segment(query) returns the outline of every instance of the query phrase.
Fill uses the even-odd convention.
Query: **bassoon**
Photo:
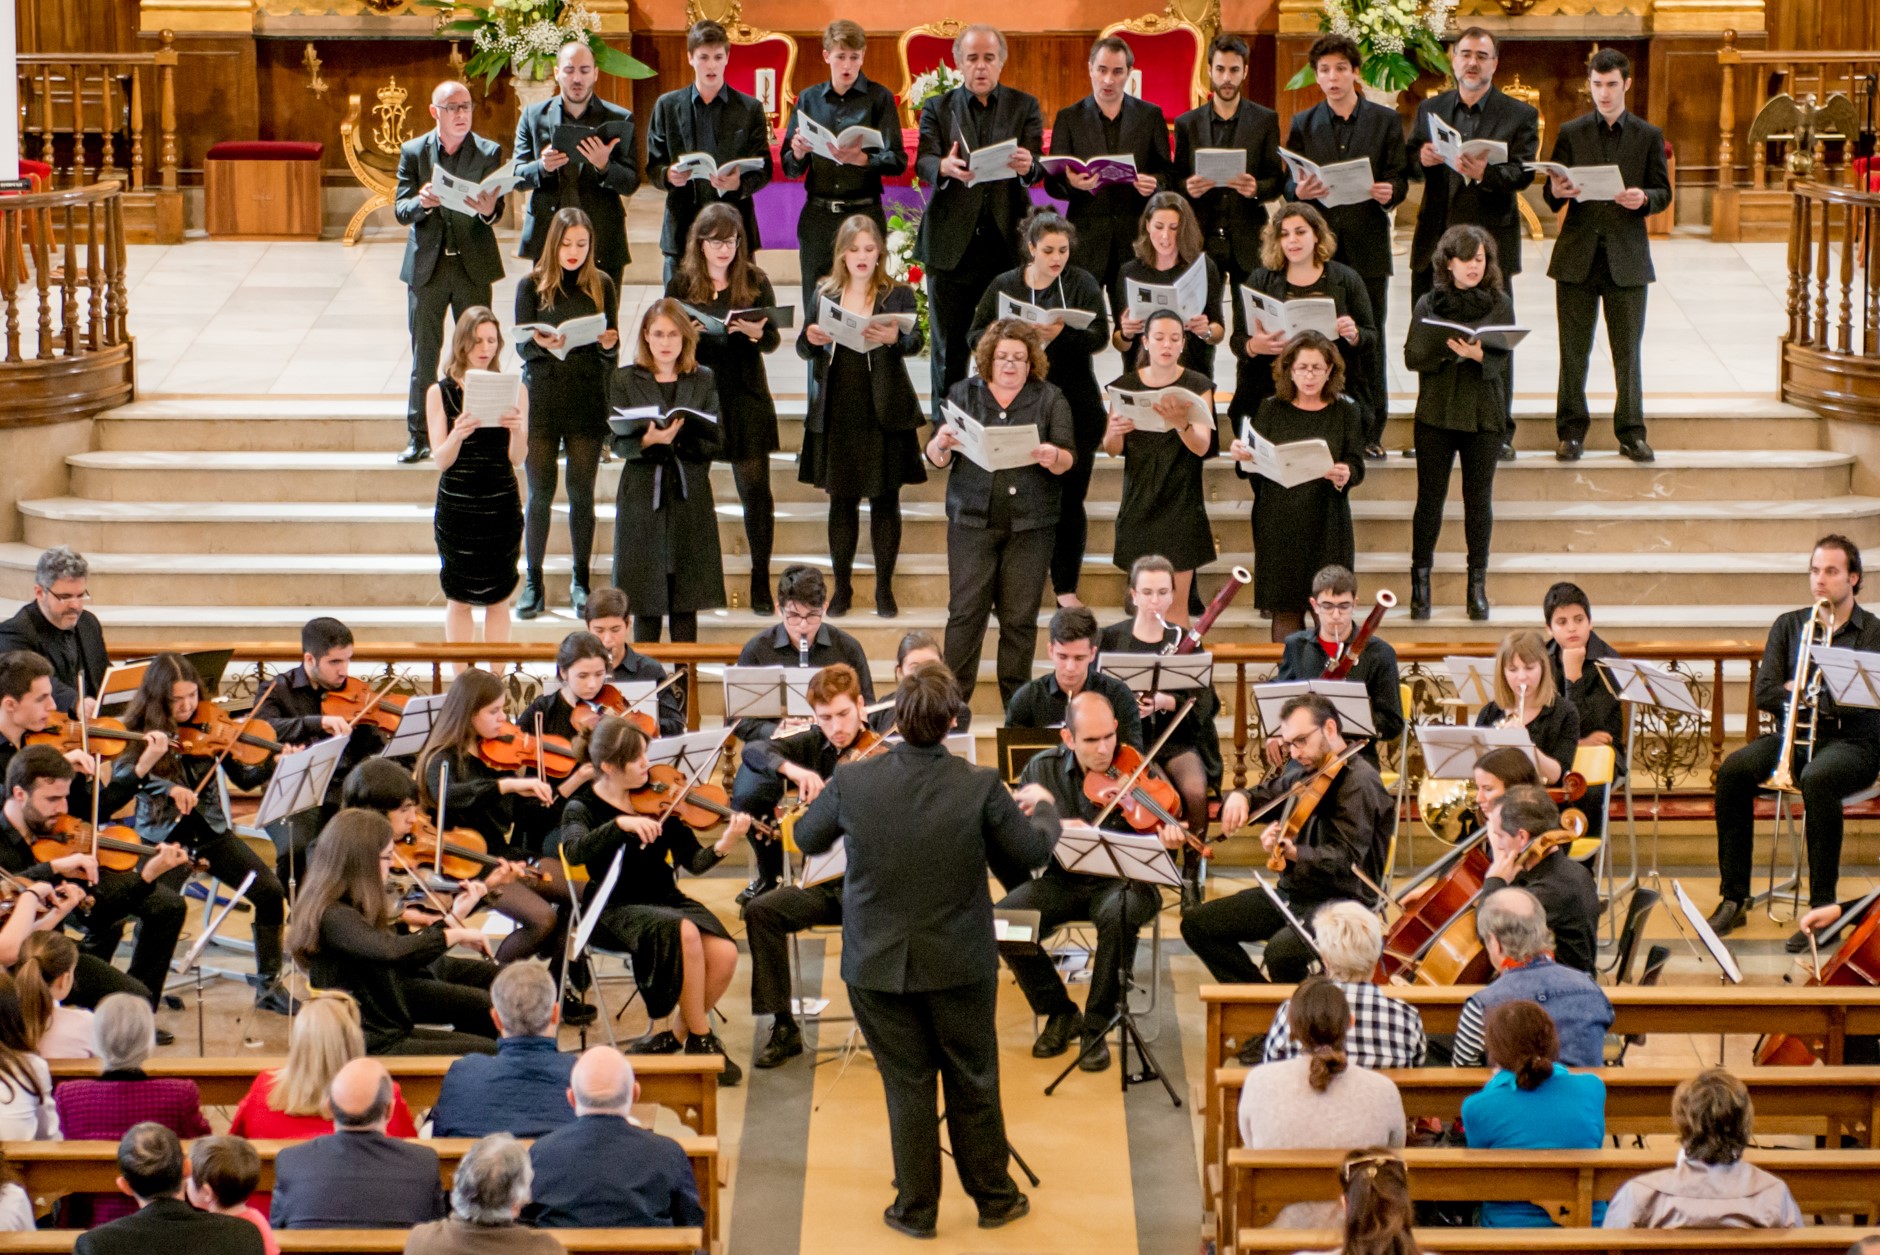
[[[1375,633],[1387,611],[1397,604],[1395,596],[1389,590],[1380,590],[1376,595],[1375,605],[1365,620],[1335,657],[1330,658],[1321,678],[1336,680],[1344,679],[1349,673],[1365,645]]]
[[[1176,655],[1192,654],[1200,647],[1206,633],[1244,587],[1251,583],[1251,574],[1243,567],[1235,566],[1230,573],[1230,579],[1216,595],[1193,626],[1187,629],[1171,652]]]

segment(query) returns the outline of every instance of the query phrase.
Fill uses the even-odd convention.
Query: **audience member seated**
[[[432,1116],[432,1134],[438,1137],[480,1137],[501,1131],[533,1139],[576,1119],[566,1097],[576,1056],[558,1051],[560,1012],[556,999],[556,984],[544,963],[528,961],[505,965],[491,986],[492,1015],[501,1034],[496,1056],[470,1055],[455,1060],[445,1075]]]
[[[4,970],[0,970],[0,1140],[56,1140],[61,1136],[59,1114],[54,1102],[50,1071],[44,1059],[31,1051],[17,984]]]
[[[174,1130],[157,1122],[140,1122],[125,1132],[119,1141],[117,1159],[119,1170],[118,1187],[134,1205],[131,1213],[76,1237],[74,1255],[150,1255],[155,1252],[195,1255],[266,1255],[261,1231],[243,1219],[195,1210],[183,1197],[186,1173],[182,1144]]]
[[[22,1186],[12,1179],[5,1160],[4,1147],[0,1145],[0,1232],[33,1232],[36,1227],[33,1205]]]
[[[280,1247],[266,1216],[249,1203],[261,1176],[261,1161],[253,1143],[239,1136],[223,1135],[197,1139],[189,1148],[189,1169],[185,1184],[185,1198],[200,1211],[233,1217],[252,1223],[260,1233],[268,1255],[280,1255]]]
[[[1552,1149],[1598,1149],[1605,1138],[1605,1084],[1596,1074],[1571,1072],[1558,1062],[1559,1041],[1554,1022],[1538,1002],[1522,999],[1497,1005],[1485,1019],[1486,1056],[1496,1072],[1482,1090],[1464,1100],[1461,1118],[1468,1147],[1485,1148]],[[1482,1203],[1481,1224],[1487,1227],[1554,1227],[1556,1223],[1542,1206],[1528,1202],[1491,1201]],[[1593,1219],[1596,1226],[1603,1219],[1605,1203],[1594,1203]]]
[[[1321,906],[1310,921],[1325,972],[1346,996],[1354,1018],[1345,1038],[1349,1063],[1372,1069],[1417,1067],[1423,1065],[1427,1043],[1419,1011],[1413,1007],[1388,995],[1371,981],[1383,949],[1383,930],[1376,914],[1355,901],[1334,901]],[[1302,1051],[1288,1029],[1289,1003],[1278,1006],[1259,1061],[1271,1063],[1294,1057]],[[1252,1055],[1256,1047],[1249,1042],[1242,1056]],[[1241,1062],[1252,1063],[1256,1059],[1244,1056]]]
[[[408,1237],[404,1255],[562,1255],[562,1246],[553,1236],[521,1227],[516,1221],[530,1200],[533,1175],[528,1149],[506,1132],[483,1137],[467,1150],[452,1180],[450,1216],[416,1227]]]
[[[1403,1146],[1405,1138],[1405,1113],[1395,1083],[1374,1070],[1350,1064],[1345,1041],[1352,1015],[1345,995],[1334,982],[1316,974],[1300,984],[1290,1000],[1289,1031],[1300,1047],[1299,1056],[1253,1068],[1243,1086],[1238,1116],[1242,1145],[1257,1149],[1355,1148],[1378,1145]],[[1327,1228],[1338,1224],[1338,1206],[1331,1203],[1294,1203],[1284,1208],[1273,1224],[1282,1228]]]
[[[372,1228],[408,1228],[446,1215],[437,1154],[430,1147],[390,1137],[386,1133],[395,1089],[384,1065],[372,1057],[350,1061],[336,1073],[327,1098],[335,1132],[282,1150],[278,1155],[270,1213],[275,1229]]]
[[[1385,1146],[1350,1152],[1340,1170],[1342,1220],[1332,1225],[1343,1233],[1342,1246],[1324,1251],[1299,1253],[1303,1255],[1421,1255],[1412,1231],[1415,1221],[1415,1208],[1409,1192],[1406,1168],[1401,1158]]]
[[[117,1140],[139,1123],[154,1122],[171,1130],[178,1138],[191,1139],[213,1133],[203,1113],[197,1084],[184,1078],[151,1078],[142,1069],[155,1044],[154,1013],[147,999],[124,992],[106,997],[95,1010],[93,1047],[103,1063],[101,1076],[63,1081],[54,1094],[63,1136],[73,1140]],[[130,1198],[111,1195],[68,1195],[62,1205],[62,1222],[68,1227],[88,1228],[128,1215],[137,1208]]]
[[[311,1138],[334,1132],[334,1124],[326,1108],[327,1092],[335,1075],[345,1064],[366,1055],[358,1004],[343,991],[324,991],[301,1003],[292,1024],[286,1061],[282,1069],[261,1071],[243,1097],[232,1118],[229,1133],[256,1140]],[[417,1137],[415,1121],[397,1084],[387,1131],[391,1137]],[[266,1206],[266,1197],[258,1197],[257,1207]]]
[[[1477,913],[1477,928],[1498,974],[1493,982],[1469,997],[1462,1008],[1453,1045],[1453,1066],[1478,1067],[1484,1064],[1483,1027],[1488,1011],[1504,1003],[1526,998],[1541,1004],[1553,1019],[1559,1040],[1558,1060],[1570,1067],[1595,1068],[1603,1065],[1604,1038],[1614,1019],[1612,1005],[1603,990],[1585,973],[1554,961],[1553,938],[1538,900],[1524,889],[1508,887],[1487,896]]]
[[[690,1227],[703,1225],[705,1219],[690,1162],[678,1143],[633,1124],[628,1113],[639,1092],[630,1061],[613,1047],[596,1046],[580,1056],[572,1072],[567,1098],[576,1114],[573,1122],[538,1139],[529,1151],[535,1178],[530,1220],[540,1228]],[[607,1172],[595,1172],[596,1164],[608,1165]]]
[[[92,1010],[64,1005],[74,986],[80,950],[74,941],[57,929],[33,932],[22,944],[20,958],[14,969],[29,1042],[34,1052],[44,1059],[94,1058],[92,1043]]]
[[[1604,1228],[1795,1228],[1803,1225],[1803,1217],[1788,1187],[1778,1178],[1741,1158],[1752,1137],[1753,1109],[1747,1087],[1726,1069],[1712,1067],[1682,1082],[1673,1093],[1672,1112],[1681,1147],[1676,1165],[1629,1180],[1614,1195],[1603,1219]]]

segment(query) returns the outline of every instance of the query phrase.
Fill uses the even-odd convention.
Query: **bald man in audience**
[[[573,1070],[567,1097],[575,1112],[574,1121],[536,1140],[529,1154],[534,1171],[533,1202],[525,1215],[535,1226],[546,1228],[695,1227],[705,1223],[694,1175],[685,1152],[675,1141],[634,1124],[628,1114],[640,1091],[629,1059],[611,1046],[596,1046],[581,1055]]]
[[[428,1146],[386,1135],[393,1100],[393,1082],[381,1061],[365,1056],[343,1066],[329,1085],[327,1104],[335,1132],[282,1150],[278,1155],[270,1219],[274,1229],[407,1228],[446,1216],[438,1155]]]

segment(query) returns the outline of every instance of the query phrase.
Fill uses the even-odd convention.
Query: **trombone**
[[[1793,686],[1785,717],[1781,745],[1776,766],[1763,788],[1784,793],[1800,792],[1795,777],[1806,764],[1817,732],[1822,679],[1820,670],[1811,659],[1814,645],[1831,641],[1834,631],[1833,602],[1823,597],[1815,602],[1799,640],[1793,673]],[[1800,715],[1803,704],[1808,707],[1807,724],[1802,726]]]

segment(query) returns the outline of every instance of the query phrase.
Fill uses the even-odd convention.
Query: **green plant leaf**
[[[1374,55],[1366,59],[1362,72],[1363,81],[1381,90],[1400,92],[1405,90],[1415,82],[1418,75],[1416,67],[1400,53]]]
[[[1284,86],[1283,90],[1293,91],[1316,84],[1316,74],[1314,68],[1310,65],[1303,65]]]
[[[626,53],[608,45],[597,37],[591,37],[589,43],[594,55],[597,68],[602,72],[629,79],[647,79],[656,77],[656,70]]]

